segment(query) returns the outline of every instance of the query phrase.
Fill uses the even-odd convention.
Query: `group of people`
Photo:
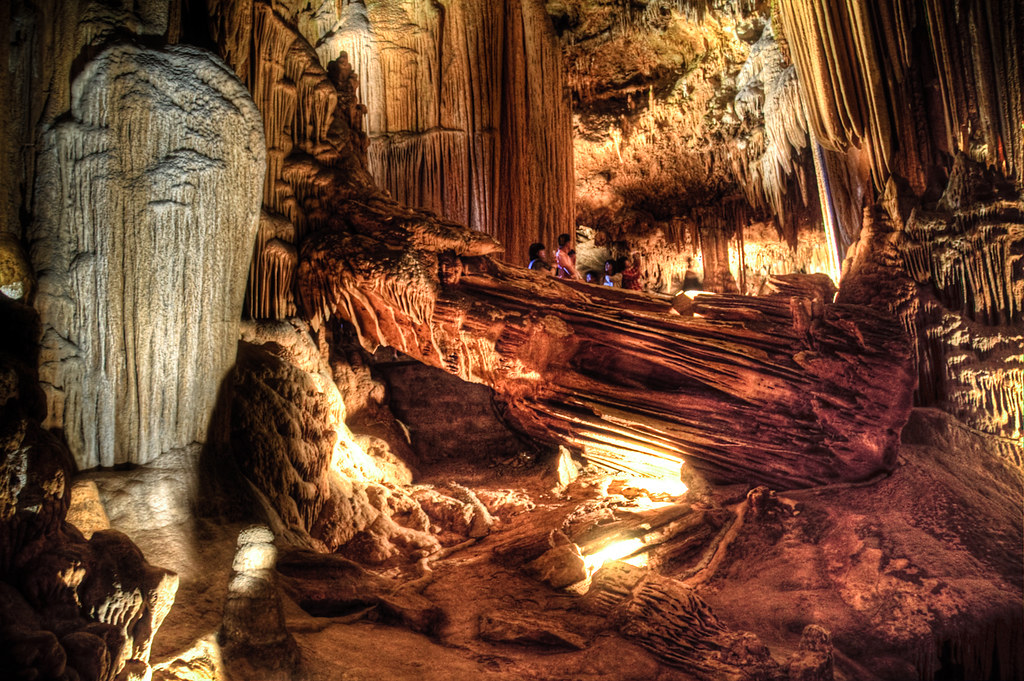
[[[560,278],[569,279],[581,279],[593,284],[636,290],[641,290],[640,280],[639,257],[635,254],[630,262],[625,256],[614,260],[605,260],[603,273],[592,269],[581,276],[576,266],[576,252],[571,247],[571,239],[569,234],[564,233],[558,236],[558,248],[555,253],[554,262],[549,261],[546,246],[542,243],[533,243],[529,249],[529,269],[548,273]]]

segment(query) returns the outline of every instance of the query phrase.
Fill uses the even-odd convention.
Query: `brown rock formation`
[[[840,301],[861,300],[896,314],[912,340],[919,377],[918,403],[940,406],[982,431],[1019,443],[1024,427],[1024,406],[1022,402],[1021,312],[1024,307],[1024,207],[1012,189],[1000,184],[998,176],[959,156],[942,202],[930,210],[916,209],[902,227],[874,211],[867,215],[862,242],[851,255],[839,297]]]
[[[126,536],[114,530],[95,531],[89,540],[65,520],[70,494],[68,479],[72,459],[63,443],[38,425],[46,405],[35,374],[35,341],[40,322],[33,312],[0,296],[0,316],[6,329],[0,349],[0,468],[4,485],[0,488],[0,643],[0,668],[12,678],[82,679],[112,680],[120,674],[143,676],[147,672],[152,639],[172,604],[179,580],[174,573],[150,565]]]
[[[713,613],[702,599],[679,581],[622,563],[612,563],[598,571],[586,599],[588,608],[609,618],[627,638],[634,639],[668,664],[682,669],[702,679],[768,679],[778,677],[778,664],[771,656],[766,646],[751,634],[730,631]]]
[[[345,53],[359,77],[360,96],[366,108],[365,127],[369,137],[368,168],[377,184],[406,206],[420,207],[490,235],[503,245],[507,261],[525,265],[529,243],[540,240],[552,247],[559,232],[572,232],[575,205],[571,194],[572,168],[570,106],[561,51],[542,3],[532,0],[496,3],[491,0],[471,0],[442,4],[408,0],[364,4],[329,1],[319,3],[315,11],[299,11],[296,22],[324,65]]]
[[[574,94],[576,189],[579,223],[606,231],[615,257],[640,253],[645,270],[644,288],[673,293],[680,289],[671,280],[689,258],[702,267],[706,291],[758,293],[758,286],[747,287],[747,275],[825,271],[838,278],[822,226],[820,203],[807,123],[795,70],[779,47],[772,22],[745,2],[726,2],[714,4],[654,0],[625,10],[610,0],[571,0],[547,5],[561,34]]]
[[[876,188],[882,189],[891,176],[904,179],[918,197],[927,191],[931,172],[942,159],[936,152],[963,152],[999,169],[1004,175],[1024,181],[1024,139],[1019,128],[1024,112],[1024,60],[1015,46],[1022,40],[1022,7],[1014,0],[983,0],[956,12],[943,0],[921,0],[889,4],[877,10],[867,0],[849,0],[835,4],[825,0],[785,0],[779,3],[785,32],[798,71],[811,125],[818,142],[840,152],[858,146],[868,154]],[[929,92],[927,80],[933,72],[939,89]]]
[[[221,634],[227,664],[234,676],[289,679],[298,659],[295,641],[285,628],[283,609],[274,568],[277,557],[277,550],[273,543],[274,535],[264,526],[251,526],[239,533],[227,598]]]
[[[668,468],[681,457],[720,480],[764,481],[784,486],[866,477],[889,466],[897,434],[909,407],[909,358],[894,324],[861,308],[830,305],[815,307],[802,298],[699,297],[692,318],[668,315],[668,305],[619,290],[573,287],[480,258],[465,258],[467,272],[444,286],[423,274],[400,292],[383,288],[360,272],[365,252],[354,254],[354,243],[371,244],[363,237],[324,232],[307,242],[299,275],[304,304],[318,315],[337,314],[357,325],[366,344],[385,344],[467,379],[491,384],[508,405],[508,415],[528,432],[585,447],[589,457],[620,469],[644,474]],[[388,279],[403,273],[396,262]]]

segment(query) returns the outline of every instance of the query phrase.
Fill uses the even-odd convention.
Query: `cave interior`
[[[5,103],[0,132],[0,671],[11,681],[990,681],[1024,680],[1024,50],[1024,6],[1017,0],[9,0],[0,12],[0,85]]]

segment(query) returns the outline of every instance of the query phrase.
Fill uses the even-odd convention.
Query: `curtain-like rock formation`
[[[47,388],[50,407],[48,425],[63,427],[79,468],[128,462],[146,463],[168,449],[203,440],[219,383],[233,361],[246,272],[257,223],[265,150],[259,114],[245,89],[217,58],[193,47],[177,47],[159,51],[122,44],[108,49],[86,65],[73,84],[71,114],[47,132],[41,159],[36,221],[32,228],[32,262],[40,276],[37,302],[44,324],[41,376]]]
[[[981,431],[1018,441],[1021,436],[1021,310],[1024,303],[1020,190],[1024,183],[1024,63],[1018,46],[1024,36],[1024,8],[1013,0],[989,0],[952,6],[939,0],[915,0],[881,5],[862,1],[783,0],[780,4],[781,25],[798,71],[813,135],[826,149],[833,193],[846,208],[841,221],[848,223],[855,203],[841,198],[861,191],[856,186],[870,181],[890,219],[868,214],[867,232],[846,263],[850,270],[841,287],[840,299],[871,303],[897,313],[914,342],[920,381],[918,403],[942,406]]]
[[[930,210],[916,209],[902,229],[883,215],[869,212],[862,241],[851,254],[839,299],[863,301],[897,314],[912,340],[919,376],[918,403],[941,406],[975,428],[1019,443],[1024,431],[1024,371],[1022,311],[1024,307],[1024,206],[1009,187],[999,187],[999,178],[962,156],[957,159],[950,182],[941,202]],[[1019,454],[1010,457],[1020,467]]]
[[[559,232],[571,232],[574,218],[571,122],[561,51],[542,3],[532,0],[469,0],[446,3],[399,0],[383,3],[349,3],[329,0],[299,14],[297,22],[325,65],[345,51],[359,77],[361,99],[367,108],[365,125],[369,138],[369,170],[378,184],[404,205],[421,207],[494,236],[505,248],[505,259],[525,265],[529,243],[540,240],[552,247]]]
[[[856,146],[867,151],[876,186],[880,191],[893,175],[904,180],[917,195],[924,194],[940,153],[962,152],[999,169],[1004,175],[1024,181],[1024,138],[1019,131],[1024,115],[1024,58],[1017,47],[1024,38],[1024,8],[1015,0],[985,0],[953,6],[943,0],[915,0],[881,5],[865,0],[783,0],[779,3],[787,40],[799,73],[813,134],[824,145],[840,151]],[[928,82],[934,77],[937,90]]]

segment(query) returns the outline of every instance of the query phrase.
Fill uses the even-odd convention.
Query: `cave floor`
[[[732,488],[683,498],[716,520],[716,531],[675,535],[647,552],[649,568],[682,580],[710,605],[717,617],[732,630],[754,632],[781,664],[798,648],[804,626],[817,623],[832,632],[836,679],[1018,678],[1022,670],[1022,585],[1024,557],[1021,510],[1024,506],[1018,447],[982,438],[939,411],[916,410],[906,430],[897,468],[889,475],[865,483],[779,493],[767,510],[754,513],[742,490]],[[499,679],[699,679],[671,666],[618,631],[611,621],[581,609],[580,586],[554,590],[522,567],[555,528],[576,536],[637,514],[636,504],[582,479],[558,496],[537,466],[520,470],[460,476],[473,489],[517,487],[537,505],[511,518],[500,519],[489,535],[434,562],[426,579],[410,565],[378,570],[400,585],[418,577],[419,593],[443,614],[443,624],[430,635],[418,633],[373,609],[327,617],[311,616],[284,594],[285,624],[299,646],[302,661],[293,678],[362,680]],[[239,526],[198,522],[154,531],[110,502],[129,493],[111,474],[94,474],[113,526],[133,536],[151,562],[177,569],[183,577],[176,601],[154,644],[155,679],[201,678],[211,663],[185,662],[194,641],[205,639],[208,653],[217,630]],[[496,613],[549,633],[526,645],[481,640],[481,619]],[[678,544],[696,537],[702,546],[680,562]],[[459,469],[440,466],[425,481],[443,482]],[[249,678],[249,672],[227,670],[229,678]],[[139,470],[135,480],[154,476]]]

